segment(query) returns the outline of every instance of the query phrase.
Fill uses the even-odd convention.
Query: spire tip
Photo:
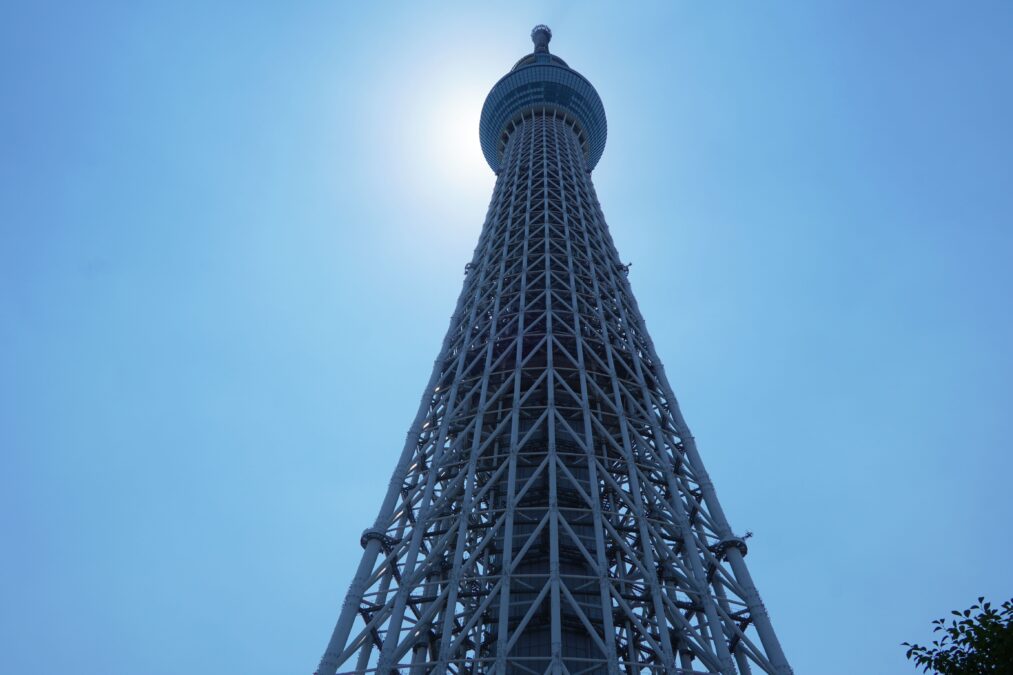
[[[535,53],[548,52],[548,44],[552,37],[552,33],[548,26],[542,24],[538,24],[531,30],[531,38],[535,46]]]

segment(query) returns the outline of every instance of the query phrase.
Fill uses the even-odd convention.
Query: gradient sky
[[[494,184],[476,139],[479,111],[488,88],[528,50],[531,25],[545,21],[556,34],[550,47],[597,86],[609,119],[609,141],[593,180],[656,344],[734,528],[754,531],[748,562],[798,675],[912,674],[899,642],[930,639],[930,621],[985,594],[996,600],[1013,595],[1013,394],[1013,2],[543,3],[500,4],[282,3],[5,3],[0,18],[0,500],[0,671],[97,675],[309,674],[316,667],[361,552],[358,535],[374,518],[448,323]]]

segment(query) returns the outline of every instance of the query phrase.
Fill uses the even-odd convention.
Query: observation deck
[[[481,115],[479,131],[483,154],[493,171],[498,174],[505,146],[511,132],[525,115],[537,110],[557,110],[572,123],[582,146],[589,171],[595,167],[604,150],[607,132],[607,123],[603,105],[597,92],[587,79],[568,66],[564,60],[548,52],[551,31],[547,26],[539,25],[532,30],[531,36],[535,46],[534,51],[517,62],[511,71],[496,83],[486,98]]]

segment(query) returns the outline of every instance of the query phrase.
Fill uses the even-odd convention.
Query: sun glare
[[[489,202],[496,178],[483,156],[479,139],[479,123],[483,104],[493,82],[501,75],[498,67],[463,62],[444,53],[392,70],[389,76],[402,82],[403,99],[394,104],[388,99],[378,106],[373,120],[377,135],[394,141],[391,151],[397,153],[389,165],[396,174],[401,198],[411,200],[417,212],[425,214],[428,226],[405,223],[406,231],[430,238],[439,237],[454,241],[463,236],[473,237],[482,220],[481,215]],[[400,244],[407,247],[416,246],[411,236]],[[389,92],[394,86],[385,84],[376,91]],[[440,223],[435,230],[432,222]]]
[[[459,189],[472,189],[479,186],[490,186],[492,173],[482,154],[479,140],[478,127],[482,104],[487,92],[481,88],[461,88],[433,97],[425,115],[425,127],[422,131],[431,156],[439,159],[430,165],[440,174],[439,178],[450,182]]]

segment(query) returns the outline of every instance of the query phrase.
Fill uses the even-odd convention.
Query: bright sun
[[[428,135],[427,145],[434,158],[439,158],[433,164],[434,168],[445,174],[445,178],[462,188],[471,188],[473,180],[487,186],[491,172],[483,157],[479,141],[478,128],[480,114],[486,91],[460,89],[448,95],[434,97],[434,105],[428,112],[424,133]]]

